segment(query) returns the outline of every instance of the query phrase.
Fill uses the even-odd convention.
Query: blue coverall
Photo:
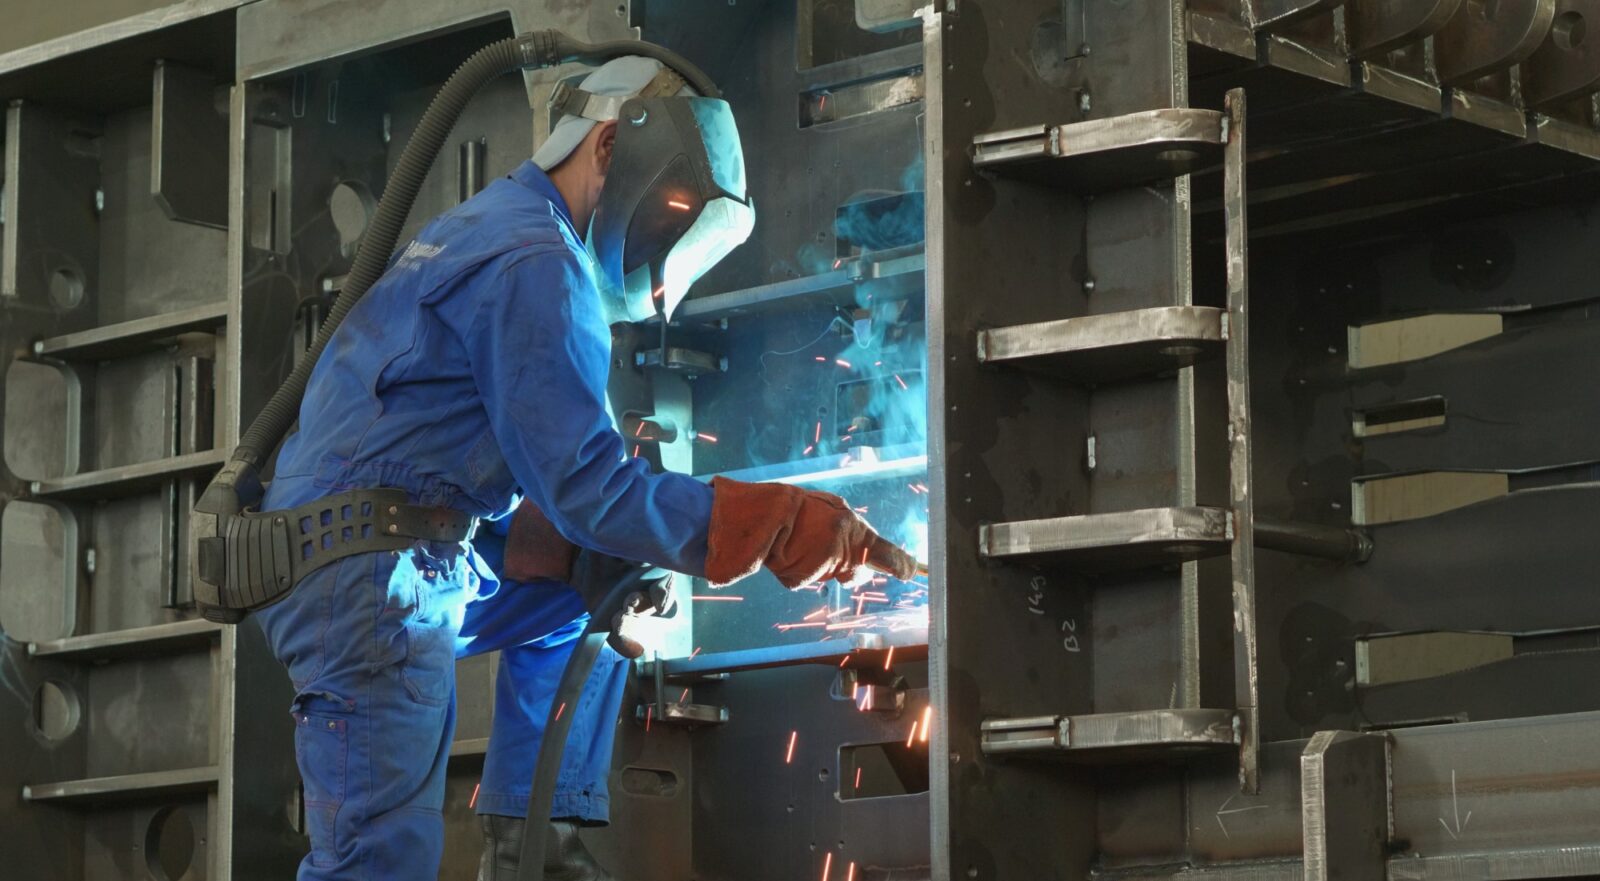
[[[401,487],[416,504],[449,506],[494,521],[506,516],[524,491],[565,537],[582,547],[695,575],[704,573],[711,488],[683,474],[653,474],[642,460],[629,458],[604,406],[611,340],[589,259],[563,199],[542,170],[530,162],[427,225],[344,320],[313,371],[295,435],[284,445],[263,508],[288,508],[352,488]],[[477,804],[478,812],[523,815],[536,751],[556,682],[586,618],[576,591],[558,582],[518,583],[498,580],[495,542],[481,538],[470,544],[418,543],[405,551],[354,555],[314,571],[284,600],[255,616],[295,684],[296,755],[303,781],[311,852],[299,869],[300,879],[436,879],[442,849],[445,769],[454,727],[454,660],[465,654],[503,648],[492,735]],[[553,815],[605,821],[610,748],[625,668],[613,653],[600,662],[575,713]]]

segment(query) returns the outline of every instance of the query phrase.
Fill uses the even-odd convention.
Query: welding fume
[[[580,829],[609,822],[606,776],[628,659],[643,651],[629,623],[672,610],[674,572],[726,585],[766,567],[786,587],[861,580],[874,570],[910,580],[922,566],[836,495],[789,486],[659,472],[629,453],[606,402],[613,320],[666,322],[695,280],[749,236],[755,220],[732,110],[703,72],[666,49],[634,41],[588,47],[551,31],[498,42],[471,57],[441,90],[401,158],[341,298],[310,350],[197,505],[193,522],[196,593],[208,618],[234,623],[253,612],[294,685],[293,719],[310,848],[299,869],[300,879],[437,878],[442,853],[445,770],[454,728],[455,660],[470,654],[500,650],[493,728],[475,805],[485,833],[480,879],[543,878],[588,881],[613,878],[584,848]],[[398,246],[398,232],[428,167],[471,94],[495,75],[577,59],[601,63],[578,86],[557,88],[551,104],[560,119],[532,157]],[[543,779],[550,808],[526,824]],[[547,729],[564,749],[537,764]],[[603,631],[610,635],[597,653],[577,650]]]

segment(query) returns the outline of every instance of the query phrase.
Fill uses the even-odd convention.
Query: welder
[[[862,578],[865,563],[909,579],[916,562],[878,537],[840,498],[793,487],[654,473],[643,459],[629,457],[605,402],[612,319],[667,320],[693,281],[749,235],[753,222],[736,128],[726,102],[693,96],[681,77],[650,59],[632,56],[611,60],[553,102],[562,117],[531,160],[422,228],[337,328],[312,372],[294,433],[279,453],[260,521],[323,537],[298,546],[308,559],[340,540],[353,550],[311,570],[256,615],[297,690],[293,711],[310,849],[300,879],[435,879],[442,850],[445,772],[454,730],[455,660],[465,654],[501,649],[493,728],[476,804],[487,835],[481,878],[508,878],[514,872],[534,761],[557,679],[597,597],[624,581],[638,586],[634,613],[667,611],[671,571],[729,584],[765,566],[786,586]],[[607,822],[606,778],[628,655],[640,651],[620,617],[607,655],[596,665],[573,716],[546,844],[545,878],[579,881],[610,878],[583,848],[577,829]],[[359,553],[367,525],[339,537],[338,524],[387,513],[394,518],[380,531],[418,537],[399,549]],[[398,490],[405,501],[373,513],[375,492]]]

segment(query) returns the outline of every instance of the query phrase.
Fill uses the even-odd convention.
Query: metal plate
[[[1095,384],[1172,371],[1219,352],[1225,337],[1222,310],[1208,307],[1155,307],[981,331],[978,337],[978,358],[985,363],[1010,364],[1064,376],[1079,382]]]
[[[1083,122],[990,132],[973,138],[973,163],[978,168],[1086,193],[1118,189],[1171,178],[1216,161],[1223,139],[1221,113],[1187,108],[1154,110]]]

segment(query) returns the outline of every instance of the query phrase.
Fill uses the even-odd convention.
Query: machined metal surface
[[[1066,187],[1081,193],[1101,192],[1178,176],[1214,160],[1224,139],[1221,115],[1214,111],[1182,108],[1144,111],[1123,116],[1064,124],[1049,124],[988,132],[973,138],[973,162],[976,167]]]
[[[1157,307],[980,331],[977,344],[979,360],[988,363],[1010,363],[1060,374],[1084,382],[1101,383],[1175,370],[1218,351],[1227,337],[1222,310],[1205,307]]]
[[[1377,881],[1387,878],[1384,862],[1392,834],[1389,743],[1385,735],[1330,731],[1314,734],[1301,757],[1301,814],[1304,827],[1304,877],[1309,881],[1328,881],[1332,878]]]
[[[1070,760],[1117,763],[1145,760],[1163,761],[1208,750],[1236,748],[1238,741],[1238,720],[1230,710],[1163,710],[1078,716],[1047,716],[1030,718],[990,720],[983,724],[983,748],[986,754],[1000,756],[1058,757]]]
[[[1227,509],[1194,507],[1190,508],[1163,508],[1065,517],[986,525],[979,532],[979,547],[984,555],[994,558],[1021,556],[1062,556],[1089,570],[1129,569],[1226,552],[1233,539],[1231,520]]]

